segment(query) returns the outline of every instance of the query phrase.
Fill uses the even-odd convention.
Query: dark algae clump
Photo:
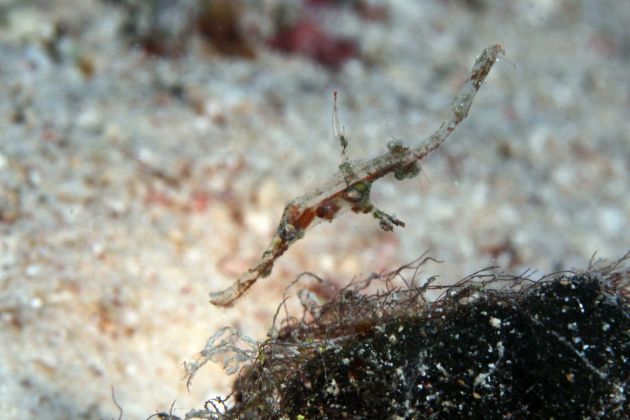
[[[587,275],[560,278],[531,290],[519,298],[495,292],[483,292],[473,303],[452,307],[441,314],[405,316],[366,331],[341,347],[317,353],[288,384],[280,404],[280,411],[291,419],[301,415],[307,418],[425,418],[433,417],[468,418],[551,418],[622,418],[628,411],[626,382],[630,374],[628,362],[630,351],[628,314],[621,301],[605,293],[599,280]]]
[[[583,273],[566,272],[549,275],[537,280],[482,270],[450,286],[435,285],[433,277],[417,287],[419,273],[431,258],[421,259],[394,271],[351,283],[322,305],[307,297],[306,289],[300,292],[304,312],[301,318],[286,316],[279,327],[272,328],[267,339],[255,347],[235,332],[222,342],[214,336],[201,354],[207,359],[231,364],[249,359],[236,380],[230,405],[221,399],[209,401],[204,410],[189,412],[187,418],[353,419],[504,418],[629,418],[628,381],[630,370],[629,253],[616,263],[591,267]],[[379,286],[378,292],[367,293],[368,287]],[[309,273],[321,286],[325,281]],[[401,278],[405,286],[394,286]]]

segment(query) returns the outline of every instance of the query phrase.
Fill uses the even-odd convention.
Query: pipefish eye
[[[286,224],[279,226],[277,231],[279,236],[285,241],[289,242],[293,240],[297,237],[299,233],[297,229],[291,224],[290,223],[286,223]]]

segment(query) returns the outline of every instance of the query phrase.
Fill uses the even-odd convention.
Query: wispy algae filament
[[[266,277],[271,273],[274,263],[290,246],[303,237],[305,233],[318,219],[331,221],[348,209],[356,213],[371,213],[384,230],[391,231],[395,225],[403,227],[405,223],[377,208],[370,200],[370,190],[373,182],[392,172],[398,180],[415,176],[419,171],[417,162],[441,145],[455,129],[467,116],[475,96],[500,54],[506,54],[500,45],[494,45],[485,49],[476,60],[468,77],[453,99],[448,116],[437,130],[414,147],[407,147],[397,143],[389,145],[387,153],[369,160],[352,162],[345,159],[346,138],[338,129],[336,135],[343,149],[344,158],[338,173],[321,187],[292,200],[286,206],[277,229],[268,247],[257,264],[245,272],[228,289],[210,294],[210,303],[222,307],[229,307],[251,287],[258,279]]]

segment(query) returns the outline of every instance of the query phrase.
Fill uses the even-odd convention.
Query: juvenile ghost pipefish
[[[249,289],[258,279],[266,277],[271,273],[275,261],[319,221],[331,221],[348,209],[356,213],[369,213],[378,221],[381,228],[389,232],[396,226],[405,227],[404,222],[376,207],[370,200],[370,192],[372,183],[392,172],[397,180],[415,177],[419,172],[418,161],[440,146],[467,116],[475,96],[492,67],[498,60],[499,55],[506,53],[500,45],[494,45],[485,49],[475,62],[465,82],[456,94],[451,104],[448,115],[437,130],[417,145],[408,147],[396,142],[388,143],[388,152],[372,159],[352,162],[346,158],[347,137],[340,131],[335,101],[333,120],[333,131],[342,148],[343,161],[334,177],[319,188],[294,199],[286,205],[276,231],[268,247],[256,265],[245,272],[228,288],[219,292],[210,293],[210,304],[222,307],[229,307]]]

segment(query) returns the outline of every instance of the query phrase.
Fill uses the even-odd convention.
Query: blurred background
[[[174,405],[173,414],[181,416],[209,398],[229,392],[231,379],[218,366],[206,365],[187,392],[182,362],[191,358],[218,328],[229,325],[258,340],[264,337],[286,285],[300,272],[311,271],[341,287],[356,276],[393,269],[425,253],[444,261],[424,269],[447,284],[489,265],[517,274],[531,268],[541,274],[563,269],[585,269],[594,252],[601,258],[617,259],[630,248],[630,4],[620,1],[537,0],[509,2],[482,0],[261,0],[19,0],[0,0],[0,418],[119,418],[110,390],[112,386],[126,418],[143,418]],[[493,69],[463,124],[442,147],[422,161],[421,175],[401,183],[389,177],[375,184],[372,197],[375,204],[406,222],[406,228],[384,233],[371,217],[346,214],[332,224],[319,224],[281,258],[270,277],[256,284],[231,310],[210,307],[207,293],[226,287],[257,260],[268,244],[286,202],[326,181],[338,168],[341,153],[332,133],[332,92],[339,91],[338,108],[353,160],[382,154],[391,139],[414,145],[438,127],[476,56],[488,45],[501,43],[508,54]]]

